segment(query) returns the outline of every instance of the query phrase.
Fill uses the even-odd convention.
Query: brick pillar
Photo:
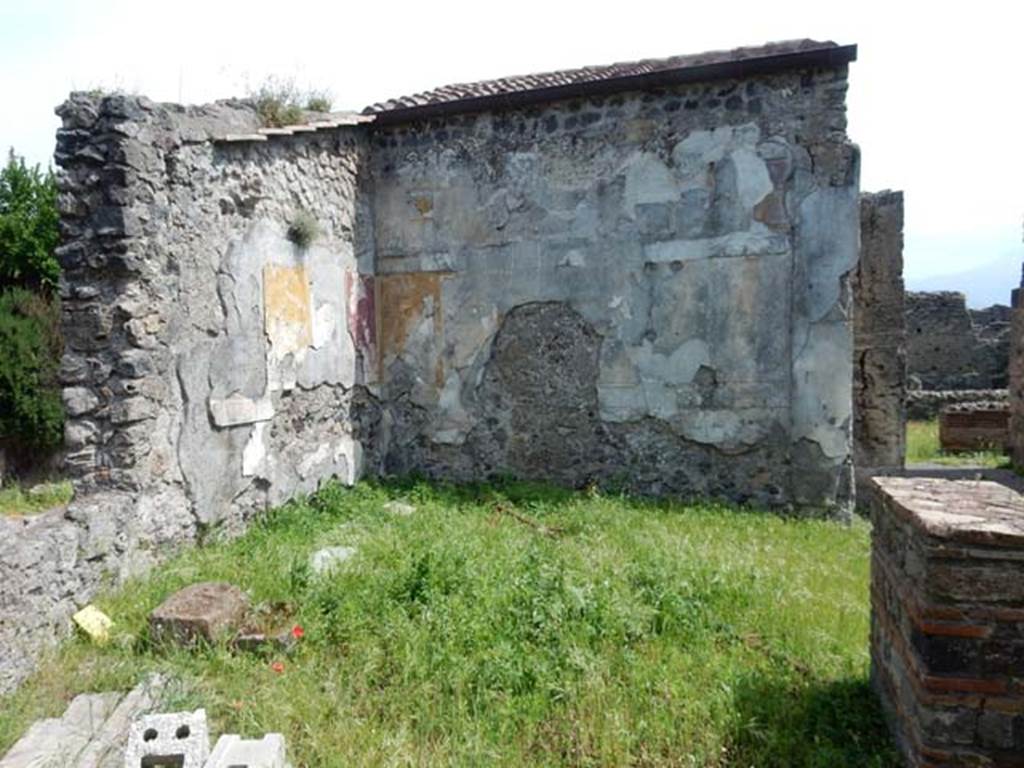
[[[995,483],[912,478],[875,478],[876,490],[872,503],[873,533],[871,591],[872,612],[871,645],[873,684],[880,696],[892,730],[910,766],[1024,766],[1024,497]]]
[[[1012,294],[1012,308],[1010,338],[1009,379],[1010,415],[1009,426],[1009,442],[1014,465],[1019,469],[1024,469],[1024,278],[1022,278],[1022,287],[1014,290]]]

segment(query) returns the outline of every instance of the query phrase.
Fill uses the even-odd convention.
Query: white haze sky
[[[1005,303],[1020,274],[1024,178],[1024,4],[1017,2],[874,2],[764,2],[566,2],[529,0],[457,2],[345,2],[178,0],[0,0],[0,152],[11,146],[31,163],[49,164],[58,122],[52,110],[72,89],[119,88],[160,100],[197,103],[241,94],[270,75],[296,78],[297,84],[330,90],[336,109],[359,109],[375,101],[449,83],[807,37],[859,45],[859,60],[850,66],[849,134],[862,148],[862,190],[903,189],[906,195],[906,277],[910,283],[939,276],[981,269],[1005,278]]]

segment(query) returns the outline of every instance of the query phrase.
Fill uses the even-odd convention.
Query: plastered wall
[[[330,479],[413,472],[462,481],[504,475],[665,495],[712,497],[843,518],[852,506],[852,341],[850,274],[858,259],[858,153],[845,134],[846,68],[840,67],[696,84],[386,127],[362,120],[289,135],[253,134],[257,116],[242,102],[185,108],[135,97],[74,94],[62,107],[56,159],[61,169],[63,304],[66,352],[61,371],[67,414],[66,465],[77,494],[69,509],[29,519],[0,519],[0,690],[27,676],[40,650],[69,629],[68,617],[98,591],[207,536],[239,531],[253,515]],[[315,222],[317,235],[304,245],[288,233],[301,217]]]
[[[571,484],[615,485],[643,493],[711,496],[844,515],[850,499],[851,358],[849,274],[858,260],[858,151],[845,139],[845,70],[782,75],[559,103],[528,110],[470,115],[373,131],[371,156],[382,391],[394,436],[385,454],[388,470],[469,479],[507,473]]]

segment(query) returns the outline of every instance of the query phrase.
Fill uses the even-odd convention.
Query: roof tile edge
[[[391,125],[453,114],[512,108],[583,96],[594,96],[675,84],[764,74],[802,67],[839,67],[857,60],[857,46],[803,39],[735,49],[567,70],[445,86],[422,93],[374,104],[363,110],[363,115],[376,115],[376,125]]]

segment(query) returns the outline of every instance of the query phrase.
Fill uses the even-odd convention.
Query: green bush
[[[0,440],[13,443],[25,454],[36,454],[51,450],[62,444],[63,410],[56,374],[62,350],[59,328],[59,307],[56,299],[49,299],[25,289],[14,287],[0,292]]]
[[[332,101],[329,95],[326,91],[312,91],[307,94],[305,106],[307,110],[317,112],[330,112],[332,107]]]
[[[56,180],[51,171],[41,172],[38,166],[30,168],[11,151],[6,165],[0,172],[0,289],[11,286],[20,286],[39,291],[48,292],[57,286],[60,270],[54,252],[59,241]]]

